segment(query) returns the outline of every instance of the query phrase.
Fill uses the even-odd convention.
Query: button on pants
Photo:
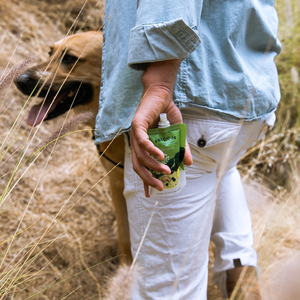
[[[226,270],[234,267],[233,260],[239,258],[242,264],[256,266],[257,261],[256,253],[252,247],[253,240],[250,215],[247,205],[240,176],[236,168],[240,156],[259,139],[261,138],[269,126],[264,120],[260,121],[239,123],[227,121],[212,115],[199,115],[199,117],[184,116],[184,122],[187,126],[187,137],[193,157],[193,165],[186,168],[187,184],[179,193],[170,197],[166,196],[145,198],[143,184],[141,180],[132,168],[131,151],[127,141],[125,152],[125,187],[124,194],[126,199],[129,219],[131,243],[133,258],[136,254],[152,213],[153,217],[140,250],[137,257],[137,263],[140,268],[137,284],[132,295],[132,300],[153,299],[171,299],[206,300],[208,269],[208,252],[210,236],[216,245],[216,257],[215,270],[217,283],[224,285]],[[199,147],[197,142],[200,138],[205,140],[205,147]]]

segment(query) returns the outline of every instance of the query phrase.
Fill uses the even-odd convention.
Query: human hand
[[[134,171],[140,176],[144,183],[145,196],[150,198],[149,189],[149,185],[159,190],[163,190],[163,186],[162,182],[154,178],[148,169],[154,170],[167,175],[171,172],[168,166],[161,164],[149,155],[151,154],[161,160],[165,159],[162,151],[153,145],[148,136],[147,129],[157,127],[160,113],[166,113],[169,121],[172,125],[182,123],[182,116],[180,111],[173,101],[172,97],[175,81],[181,60],[172,60],[170,61],[158,62],[150,64],[143,75],[144,94],[138,109],[132,122],[131,135],[132,158]],[[192,158],[188,144],[186,143],[184,162],[187,166],[192,164]]]

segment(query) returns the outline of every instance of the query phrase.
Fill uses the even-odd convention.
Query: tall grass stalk
[[[73,278],[86,271],[96,284],[99,299],[104,292],[96,272],[91,272],[92,268],[99,266],[102,262],[89,267],[86,251],[81,243],[82,235],[73,228],[69,228],[65,223],[62,227],[64,232],[44,243],[43,239],[58,227],[63,221],[88,194],[92,194],[93,190],[108,174],[94,181],[91,187],[84,192],[75,203],[69,204],[71,199],[92,173],[101,157],[97,158],[76,184],[72,192],[68,195],[59,209],[51,213],[46,208],[47,219],[47,226],[40,235],[24,246],[13,250],[13,246],[26,235],[30,236],[31,229],[37,230],[34,225],[38,224],[43,217],[39,216],[23,229],[25,217],[29,213],[39,186],[45,175],[46,168],[50,163],[59,138],[62,142],[76,127],[86,116],[82,116],[72,120],[68,124],[65,118],[62,126],[38,149],[30,157],[26,156],[33,142],[43,125],[31,129],[25,142],[20,147],[18,143],[23,139],[23,135],[18,133],[21,116],[32,97],[29,97],[3,141],[0,150],[1,166],[9,176],[1,195],[1,214],[12,213],[14,209],[14,203],[18,203],[19,199],[13,199],[13,194],[18,191],[18,187],[25,189],[29,181],[25,181],[26,174],[30,173],[41,157],[47,156],[46,162],[34,187],[30,191],[29,201],[22,211],[18,210],[18,223],[14,230],[7,230],[11,236],[3,235],[5,240],[0,246],[8,245],[5,251],[1,251],[1,281],[0,296],[3,300],[11,293],[11,299],[32,299],[41,297],[52,288],[54,292]],[[268,135],[261,143],[246,153],[243,157],[244,161],[239,167],[243,175],[243,180],[247,183],[251,179],[263,179],[274,186],[277,195],[272,194],[272,202],[266,203],[267,213],[263,214],[263,209],[258,212],[254,209],[254,225],[258,224],[260,228],[255,233],[256,238],[255,243],[259,253],[263,283],[266,278],[271,281],[270,272],[272,265],[280,260],[280,256],[275,253],[289,252],[288,244],[294,250],[298,248],[294,232],[296,227],[299,187],[299,177],[297,171],[299,164],[299,147],[298,137],[300,132],[298,116],[299,106],[298,102],[299,88],[299,81],[294,79],[298,74],[300,63],[298,47],[299,31],[298,17],[292,14],[298,7],[295,1],[280,0],[277,4],[287,8],[288,19],[281,16],[286,10],[279,10],[281,20],[285,19],[289,32],[282,40],[285,45],[282,55],[278,57],[278,62],[283,99],[282,104],[278,109],[278,123],[274,132]],[[66,236],[68,232],[72,232],[72,242],[76,241],[76,249],[79,253],[79,258],[62,271],[54,266],[54,260],[60,255],[63,250],[58,251],[55,256],[49,259],[45,252],[49,249],[59,240],[66,239],[65,248],[69,242]],[[107,299],[129,299],[134,283],[138,276],[133,270],[120,269],[120,273],[115,277],[117,289],[112,282],[111,287],[116,294]],[[277,190],[278,184],[267,174],[273,174],[273,168],[287,164],[294,175],[291,179],[291,188],[284,194]],[[27,291],[49,266],[57,278],[30,295],[24,296]],[[83,286],[69,284],[67,293],[59,299],[75,299]],[[7,76],[1,79],[0,90],[10,89],[11,77]],[[85,1],[77,17],[65,36],[65,38],[73,31],[81,13],[88,1]],[[47,263],[37,271],[31,269],[41,256]],[[14,153],[19,154],[13,167],[8,172],[5,168],[14,157]],[[73,275],[67,276],[69,272],[80,264],[84,266],[84,270],[77,272]],[[7,71],[17,51],[16,47],[6,66]],[[17,69],[12,69],[8,74],[18,73]],[[4,207],[11,196],[13,202]],[[38,40],[37,31],[31,35]],[[2,115],[9,113],[8,106]],[[281,191],[285,189],[285,185],[280,185]],[[46,191],[41,197],[47,199]],[[70,226],[75,227],[77,219]],[[5,218],[2,224],[6,229]],[[21,37],[17,45],[22,44]],[[59,194],[60,199],[66,197]],[[84,228],[88,233],[90,228]],[[6,178],[1,177],[0,182]],[[145,230],[143,238],[147,235]],[[7,259],[12,259],[8,264]],[[55,207],[52,202],[50,206]]]
[[[22,165],[20,165],[21,161],[28,149],[28,145],[25,151],[21,151],[21,154],[18,159],[12,174],[5,190],[2,194],[1,199],[1,203],[3,203],[3,200],[7,198],[8,194],[12,192],[13,188],[8,192],[9,187],[11,186],[12,182],[17,170],[19,170]],[[37,242],[35,246],[27,255],[28,258],[24,260],[26,261],[18,269],[13,269],[15,273],[14,277],[11,281],[11,283],[8,287],[8,289],[13,288],[12,283],[21,278],[19,274],[20,270],[24,269],[25,271],[24,267],[26,263],[31,263],[32,260],[27,260],[30,256],[34,249],[39,243]],[[28,99],[16,119],[9,131],[8,135],[5,138],[0,150],[2,150],[8,138],[12,133],[12,131],[15,127],[16,123],[32,95]],[[16,231],[17,233],[19,230],[19,228],[30,204],[35,191],[39,181],[38,182],[34,190],[27,206],[20,221]],[[11,76],[6,76],[1,82],[2,88],[7,87],[8,82],[14,78]],[[17,181],[13,187],[15,187],[18,182],[34,163],[41,154],[41,151],[26,169],[21,177]],[[13,69],[9,74],[10,75],[14,74],[15,77],[17,73],[17,69]],[[2,280],[2,284],[6,284],[8,277],[6,279]],[[7,253],[9,253],[9,246],[4,256],[5,260]],[[34,137],[34,135],[28,143],[26,144],[29,145]],[[101,298],[101,293],[98,288],[99,296]],[[6,148],[6,152],[8,152],[10,147]],[[11,245],[14,239],[12,237],[10,245]],[[96,184],[102,180],[105,176],[99,180]],[[5,154],[3,151],[2,153],[3,158]],[[40,239],[40,242],[44,236],[44,234]],[[80,12],[81,13],[84,6],[83,6]],[[16,237],[18,234],[13,235]],[[85,5],[87,1],[83,4]],[[36,133],[39,130],[37,129]],[[43,171],[41,175],[42,177]],[[87,194],[86,193],[83,197]],[[89,270],[89,268],[86,269]]]

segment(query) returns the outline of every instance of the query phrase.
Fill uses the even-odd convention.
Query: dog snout
[[[38,81],[34,78],[30,72],[25,72],[17,77],[14,81],[15,84],[20,91],[26,95],[29,95],[37,89]]]

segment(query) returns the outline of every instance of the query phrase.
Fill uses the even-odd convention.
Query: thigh
[[[218,193],[217,200],[216,214],[214,224],[213,233],[218,232],[231,232],[229,233],[240,232],[241,234],[244,232],[244,228],[243,224],[247,224],[247,228],[251,228],[251,221],[250,214],[247,203],[242,182],[241,177],[235,166],[225,173],[220,182]]]
[[[134,292],[132,299],[160,299],[172,295],[172,299],[197,299],[202,300],[206,299],[208,252],[210,235],[212,224],[216,194],[216,185],[217,181],[216,172],[206,172],[201,176],[197,176],[193,173],[187,173],[187,186],[180,192],[171,198],[166,196],[145,198],[142,182],[132,169],[130,149],[127,148],[125,159],[125,189],[124,194],[127,202],[133,257],[137,254],[140,242],[145,233],[145,239],[136,260],[141,269],[138,287]],[[146,233],[147,224],[153,213],[153,218]]]

